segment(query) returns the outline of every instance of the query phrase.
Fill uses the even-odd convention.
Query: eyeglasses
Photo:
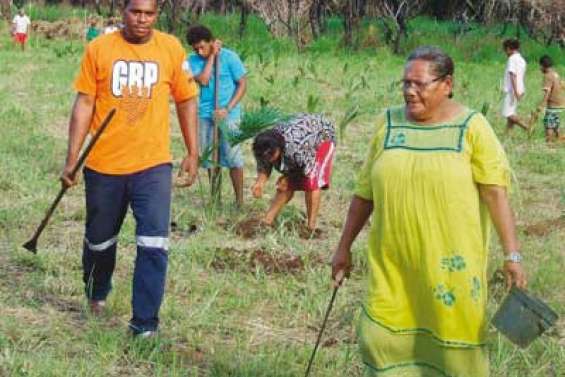
[[[413,86],[414,86],[417,91],[420,92],[424,91],[427,87],[433,83],[443,79],[447,77],[447,75],[442,75],[444,76],[441,76],[426,82],[422,82],[418,81],[402,79],[400,82],[401,82],[404,90],[406,90]]]

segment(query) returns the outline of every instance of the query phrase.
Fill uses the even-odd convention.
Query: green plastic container
[[[513,287],[505,298],[492,320],[493,325],[512,342],[521,347],[525,348],[534,340],[553,325],[558,320],[558,315],[547,305],[537,298],[527,295],[523,290]]]

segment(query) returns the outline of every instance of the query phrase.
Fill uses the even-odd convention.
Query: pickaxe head
[[[24,248],[33,253],[36,254],[37,250],[37,240],[36,238],[32,238],[24,244],[23,245]]]

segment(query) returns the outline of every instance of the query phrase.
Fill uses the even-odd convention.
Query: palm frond
[[[234,146],[254,137],[264,130],[275,125],[275,124],[289,120],[290,116],[273,107],[263,106],[256,109],[245,112],[240,123],[238,130],[233,131],[225,121],[220,124],[220,128],[223,134],[227,139],[230,145]]]
[[[313,113],[317,111],[316,110],[320,101],[320,97],[316,96],[310,94],[307,99],[307,110],[309,113]]]
[[[490,103],[485,101],[482,106],[481,113],[485,116],[486,116],[488,112],[490,107]]]
[[[199,158],[199,166],[206,164],[216,165],[213,159],[214,145],[209,145],[205,150],[201,151],[201,154]]]
[[[344,138],[344,134],[347,127],[352,121],[360,115],[360,109],[359,105],[354,105],[349,108],[340,122],[338,127],[340,135],[340,138],[343,139]]]

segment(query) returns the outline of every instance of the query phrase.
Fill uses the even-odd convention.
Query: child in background
[[[514,125],[517,125],[528,132],[528,128],[525,124],[518,116],[517,110],[519,101],[523,98],[525,91],[524,77],[526,70],[526,63],[519,50],[521,45],[517,39],[508,39],[503,42],[503,49],[508,58],[504,75],[504,86],[503,88],[505,95],[502,108],[502,116],[507,119],[507,126],[506,133],[513,129]]]
[[[558,140],[559,138],[560,114],[565,111],[565,99],[564,86],[559,75],[553,68],[553,61],[547,54],[540,58],[539,64],[544,77],[542,88],[544,95],[537,109],[537,113],[541,113],[545,108],[545,113],[543,121],[544,125],[546,141],[549,143]]]
[[[87,30],[86,33],[85,37],[87,42],[89,42],[96,38],[96,37],[100,35],[100,31],[97,27],[97,20],[93,18],[90,22],[90,25]]]

